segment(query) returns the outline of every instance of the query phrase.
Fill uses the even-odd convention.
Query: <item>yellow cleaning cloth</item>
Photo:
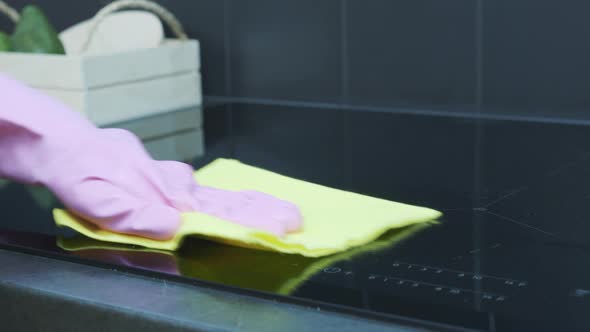
[[[103,241],[132,244],[160,250],[176,250],[186,236],[193,235],[235,245],[314,257],[329,255],[371,242],[388,230],[437,219],[442,213],[431,209],[398,203],[326,187],[291,178],[258,168],[243,164],[236,160],[218,159],[194,173],[200,184],[227,190],[242,190],[251,189],[260,191],[294,203],[300,208],[303,218],[303,227],[301,231],[278,237],[266,232],[246,227],[196,212],[184,213],[182,226],[172,240],[158,241],[135,236],[114,233],[100,229],[93,225],[78,219],[63,210],[54,209],[54,217],[57,225],[69,227],[91,238]]]
[[[109,263],[120,264],[122,260],[126,266],[138,268],[158,269],[158,264],[175,270],[171,273],[243,288],[260,290],[285,295],[291,294],[302,284],[316,274],[328,267],[332,267],[341,262],[351,260],[363,255],[375,253],[392,247],[432,225],[431,223],[421,223],[390,231],[369,244],[326,257],[312,258],[295,255],[278,255],[272,252],[240,248],[197,239],[187,240],[180,251],[175,252],[133,247],[128,245],[97,241],[81,235],[71,238],[58,238],[57,243],[59,247],[77,256],[95,259]]]

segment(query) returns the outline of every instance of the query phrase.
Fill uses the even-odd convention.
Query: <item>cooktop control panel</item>
[[[426,297],[430,300],[437,299],[446,303],[489,305],[499,305],[511,300],[516,294],[526,289],[529,285],[529,281],[484,274],[480,274],[472,272],[400,261],[395,261],[386,268],[380,268],[376,271],[355,267],[349,267],[345,265],[325,267],[322,272],[312,279],[317,282],[328,283],[380,292],[392,293],[399,296],[416,297]]]

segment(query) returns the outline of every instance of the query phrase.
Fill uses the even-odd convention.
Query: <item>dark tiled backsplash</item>
[[[231,91],[232,95],[243,97],[331,102],[339,102],[341,95],[341,48],[339,0],[250,0],[246,1],[232,1],[230,11],[230,27]]]
[[[584,16],[590,4],[581,0],[565,3],[553,0],[315,0],[157,0],[179,17],[191,37],[199,39],[202,45],[203,82],[205,96],[244,98],[278,102],[285,101],[348,104],[363,106],[448,109],[459,108],[474,111],[504,112],[508,110],[526,114],[561,115],[571,112],[585,113],[590,104],[587,81],[590,73],[590,47],[586,41],[590,31],[590,21]],[[70,0],[39,2],[59,29],[91,16],[109,0],[74,1]],[[11,30],[8,19],[1,19],[0,29]],[[27,0],[15,0],[8,2],[19,9]]]
[[[546,112],[590,111],[590,95],[588,88],[590,81],[590,44],[587,39],[590,34],[590,21],[587,14],[590,9],[590,2],[578,0],[564,2],[544,0],[539,1],[527,0],[496,0],[484,1],[483,22],[483,101],[485,106],[492,109],[505,107],[528,110],[532,112],[548,111]]]
[[[349,76],[349,98],[353,103],[368,105],[374,104],[445,105],[475,105],[476,83],[476,33],[474,16],[476,5],[475,0],[425,0],[403,1],[381,0],[349,0],[347,4],[347,16]]]

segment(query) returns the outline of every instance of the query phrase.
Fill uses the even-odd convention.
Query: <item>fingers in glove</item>
[[[300,210],[295,204],[285,201],[264,193],[251,190],[246,190],[241,192],[243,193],[252,200],[255,199],[261,202],[261,204],[268,204],[269,207],[272,207],[272,213],[271,217],[283,224],[287,232],[294,232],[300,230],[302,226],[302,216]]]
[[[162,191],[171,205],[180,210],[186,212],[199,210],[199,205],[193,194],[198,189],[198,185],[195,180],[193,175],[194,169],[189,165],[184,163],[173,161],[153,161],[161,176],[164,183],[164,187]]]
[[[299,229],[301,224],[301,217],[297,208],[283,201],[266,194],[254,191],[233,192],[204,186],[200,186],[194,196],[198,200],[199,208],[199,212],[207,214],[245,226],[259,229],[267,231],[279,236],[281,236],[288,232]]]
[[[57,189],[56,193],[71,212],[96,225],[101,228],[115,232],[141,236],[158,240],[164,240],[172,238],[180,226],[181,218],[178,210],[161,202],[150,202],[139,199],[123,190],[102,179],[94,178],[89,178],[71,186],[67,191]]]

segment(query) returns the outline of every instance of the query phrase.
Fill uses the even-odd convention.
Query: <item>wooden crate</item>
[[[82,56],[34,54],[4,52],[0,53],[0,71],[24,82],[60,100],[86,116],[97,125],[103,125],[136,119],[151,115],[164,113],[184,107],[197,106],[202,104],[199,48],[199,41],[170,39],[158,47],[111,54],[87,55]]]
[[[112,127],[125,129],[130,131],[137,135],[142,141],[144,145],[153,158],[160,160],[168,160],[187,161],[201,156],[205,153],[204,144],[204,139],[202,127],[202,112],[201,107],[190,107],[170,112],[119,123],[113,123],[105,127]]]

